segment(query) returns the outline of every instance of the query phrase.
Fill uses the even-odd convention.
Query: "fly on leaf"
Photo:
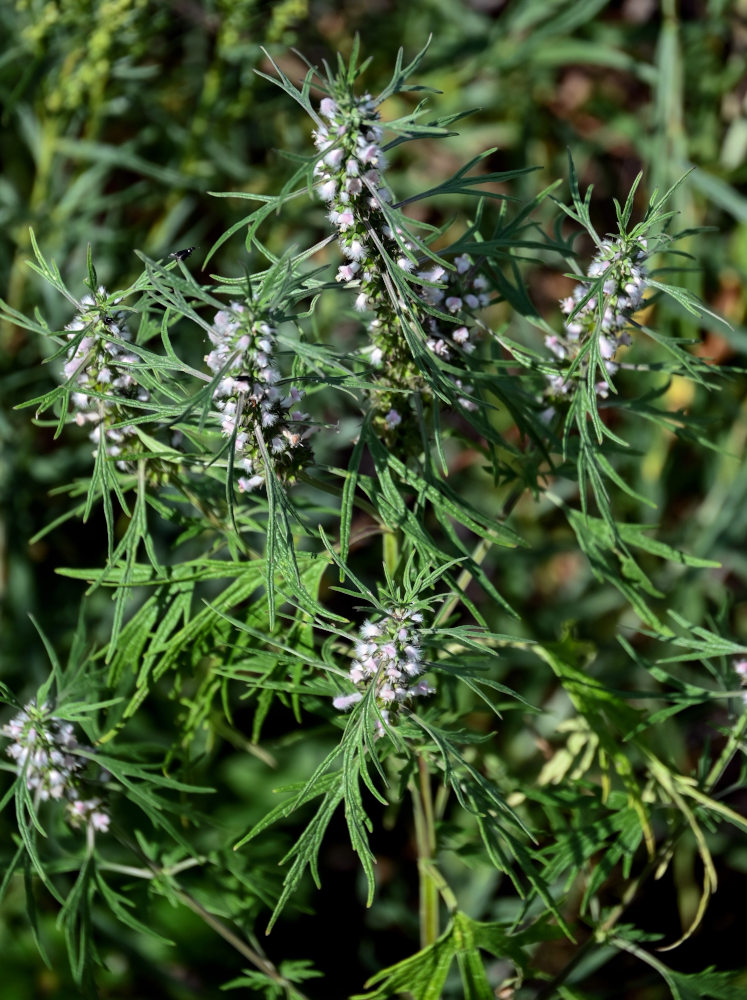
[[[169,257],[174,259],[178,261],[183,261],[189,257],[196,248],[196,246],[193,246],[186,248],[170,253]]]

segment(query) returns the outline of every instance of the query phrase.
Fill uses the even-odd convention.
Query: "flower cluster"
[[[357,99],[351,95],[338,103],[330,97],[322,99],[320,113],[328,124],[321,125],[314,133],[314,142],[321,155],[315,167],[318,194],[329,206],[328,217],[338,231],[340,245],[348,262],[339,268],[337,281],[362,280],[364,286],[370,278],[365,273],[374,249],[370,242],[369,218],[391,200],[391,195],[383,182],[381,173],[386,166],[386,159],[380,145],[382,134],[375,103],[369,94]],[[362,311],[368,307],[368,297],[364,287],[356,301],[356,308]],[[393,232],[376,220],[375,229],[389,241],[393,241]],[[404,255],[400,264],[406,270],[412,269],[412,262]]]
[[[279,385],[282,377],[275,364],[276,330],[263,318],[255,316],[249,305],[233,302],[229,309],[217,312],[208,334],[213,348],[204,358],[212,372],[219,376],[213,395],[215,405],[220,414],[222,434],[234,440],[235,462],[242,474],[237,478],[240,492],[250,492],[265,483],[265,466],[259,439],[263,442],[276,474],[289,482],[311,458],[307,440],[313,429],[304,425],[310,415],[294,408],[303,398],[303,393],[292,385],[287,391]]]
[[[367,94],[360,97],[347,95],[338,102],[329,97],[322,100],[319,111],[327,123],[314,132],[315,144],[321,155],[314,169],[319,197],[329,205],[328,218],[338,231],[338,241],[346,261],[338,269],[336,280],[357,290],[355,309],[360,312],[373,311],[377,316],[368,326],[374,346],[371,357],[374,368],[385,362],[390,366],[401,367],[410,360],[401,332],[395,340],[387,335],[387,315],[391,305],[382,275],[382,249],[404,273],[413,272],[416,262],[415,247],[400,228],[393,229],[384,216],[382,207],[393,200],[381,174],[388,163],[380,145],[383,134],[375,101]]]
[[[402,228],[391,225],[385,207],[393,200],[382,176],[387,162],[381,146],[382,130],[375,101],[367,94],[361,97],[348,94],[335,100],[329,97],[322,100],[319,111],[325,122],[313,134],[320,157],[315,167],[318,196],[329,205],[328,217],[336,229],[345,261],[338,269],[336,280],[356,290],[355,307],[359,312],[372,311],[376,317],[367,325],[372,342],[369,358],[379,381],[392,387],[378,394],[375,427],[389,442],[404,416],[397,407],[400,393],[425,389],[421,373],[415,365],[401,329],[402,315],[411,315],[414,325],[425,330],[427,347],[440,359],[453,364],[457,356],[473,352],[479,329],[470,315],[489,303],[486,278],[473,274],[474,266],[467,254],[455,258],[455,273],[439,265],[418,271],[418,250]],[[385,279],[386,268],[398,267],[414,289],[407,304],[397,296],[397,303],[392,301],[393,285]],[[450,376],[458,392],[458,403],[465,409],[474,411],[473,386],[456,377]],[[421,446],[418,434],[414,445]]]
[[[32,702],[0,729],[0,733],[12,741],[5,752],[15,761],[18,774],[22,776],[38,802],[50,800],[67,802],[67,820],[74,826],[87,825],[91,830],[107,832],[111,818],[99,797],[85,797],[83,793],[87,780],[82,776],[89,760],[79,753],[92,750],[78,742],[72,724],[51,716],[49,705],[38,706]]]
[[[473,261],[466,253],[453,258],[456,272],[448,272],[442,267],[437,265],[428,271],[420,271],[417,276],[426,280],[429,284],[421,286],[421,294],[427,304],[453,317],[451,322],[429,314],[425,321],[425,327],[428,332],[427,346],[437,357],[452,363],[459,352],[471,355],[482,332],[474,318],[475,312],[489,304],[490,300],[486,278],[480,274],[475,274]],[[467,397],[473,393],[473,386],[464,383],[457,377],[451,377],[457,389],[466,394],[457,400],[463,408],[470,411],[477,410],[477,404]]]
[[[423,617],[420,612],[394,606],[380,622],[366,621],[360,630],[349,675],[357,690],[333,699],[334,708],[344,711],[363,698],[363,691],[373,685],[377,703],[384,721],[389,723],[392,711],[407,700],[434,693],[435,689],[426,681],[418,678],[424,671],[420,633]]]
[[[556,357],[565,362],[572,362],[593,335],[597,334],[600,354],[607,373],[611,375],[618,371],[613,359],[619,347],[630,344],[631,340],[628,330],[632,315],[641,308],[646,287],[646,272],[645,261],[648,255],[647,244],[644,239],[629,241],[607,239],[602,241],[587,271],[587,278],[596,281],[602,279],[601,296],[593,295],[584,302],[589,293],[588,281],[577,285],[572,295],[560,301],[561,312],[568,317],[562,335],[550,335],[545,338],[546,345]],[[550,375],[548,393],[558,399],[567,394],[570,386],[565,374]],[[608,383],[603,379],[595,385],[598,397],[607,398]],[[578,372],[582,376],[586,368],[582,367]]]
[[[98,447],[103,443],[107,454],[117,459],[116,466],[125,472],[129,467],[128,462],[118,458],[136,440],[134,427],[125,423],[131,413],[131,401],[147,402],[149,392],[138,383],[133,369],[141,360],[125,346],[131,338],[122,313],[112,313],[107,307],[107,292],[100,286],[95,293],[84,296],[79,303],[79,309],[74,318],[65,328],[73,342],[64,367],[65,379],[77,388],[70,394],[77,425],[94,424],[90,437]],[[77,335],[84,330],[82,338]]]
[[[408,309],[426,334],[426,345],[436,357],[452,365],[472,354],[483,331],[475,316],[476,312],[490,303],[485,276],[476,273],[470,256],[464,253],[454,258],[455,270],[448,270],[439,264],[416,272],[413,277],[423,283],[417,286],[422,306],[415,299],[409,303]],[[387,311],[379,309],[379,315],[368,326],[374,345],[369,354],[369,360],[375,370],[386,367],[386,376],[396,387],[424,389],[420,379],[412,377],[414,367],[409,354],[403,355],[407,348],[399,328],[399,319],[389,325],[380,316]],[[380,401],[381,415],[374,420],[385,439],[402,421],[402,415],[396,407],[396,394],[384,392]],[[447,377],[457,390],[457,402],[465,410],[474,412],[478,407],[473,398],[475,386],[450,372]]]

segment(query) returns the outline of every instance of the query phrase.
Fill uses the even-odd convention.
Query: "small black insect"
[[[196,248],[196,246],[192,246],[187,248],[182,249],[169,254],[169,257],[173,258],[179,261],[183,261],[189,257]]]

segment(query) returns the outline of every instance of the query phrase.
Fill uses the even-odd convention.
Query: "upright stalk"
[[[434,875],[434,861],[436,849],[435,818],[429,769],[425,758],[421,755],[418,759],[418,780],[410,780],[410,791],[412,795],[418,858],[420,943],[422,949],[436,942],[439,935],[439,903],[438,882]]]
[[[383,561],[389,573],[393,575],[395,573],[399,559],[399,554],[400,544],[399,533],[396,531],[384,531],[382,536],[383,542]]]

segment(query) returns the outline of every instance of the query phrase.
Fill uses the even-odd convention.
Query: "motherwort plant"
[[[28,704],[0,729],[0,733],[11,741],[5,751],[15,763],[19,776],[33,796],[34,805],[50,800],[66,802],[68,822],[74,826],[85,824],[93,831],[107,832],[111,818],[100,797],[90,795],[91,781],[84,776],[92,749],[79,744],[73,725],[54,717],[49,705],[38,706],[33,702]]]
[[[314,121],[313,145],[275,194],[253,188],[221,195],[254,202],[206,254],[163,250],[128,287],[105,293],[89,259],[88,294],[74,294],[36,246],[34,269],[67,299],[59,328],[4,308],[5,317],[37,334],[65,377],[31,401],[40,421],[72,441],[77,425],[92,429],[97,458],[69,489],[73,502],[40,537],[66,524],[76,542],[66,579],[87,589],[65,667],[45,638],[53,673],[27,695],[3,686],[9,810],[3,890],[25,877],[34,921],[37,876],[56,898],[76,981],[94,997],[99,954],[133,955],[162,969],[177,966],[161,940],[183,938],[172,912],[189,909],[190,933],[218,934],[242,959],[231,986],[271,1000],[355,995],[362,999],[471,1000],[599,996],[597,970],[620,955],[661,976],[675,997],[732,996],[729,970],[684,975],[667,966],[631,913],[653,875],[690,870],[697,851],[705,883],[680,937],[693,933],[717,884],[709,837],[718,823],[746,830],[721,779],[745,749],[745,648],[714,629],[708,609],[694,614],[684,583],[715,566],[704,549],[690,555],[681,523],[657,534],[641,450],[706,443],[694,417],[669,403],[674,376],[708,393],[716,380],[710,366],[671,332],[667,298],[695,319],[704,311],[686,291],[663,283],[665,253],[675,238],[665,193],[642,203],[636,185],[617,210],[617,232],[601,237],[571,164],[569,205],[540,192],[526,204],[505,194],[525,171],[490,172],[490,150],[424,192],[399,199],[401,155],[450,141],[456,116],[434,120],[406,81],[426,56],[423,51],[376,94],[362,90],[357,45],[349,63],[310,71],[297,86],[272,60],[270,78]],[[597,250],[560,307],[541,313],[530,292],[540,278],[564,269],[581,232]],[[680,717],[693,711],[718,733],[696,760],[678,754]],[[272,960],[258,943],[262,932],[288,919],[284,946],[309,952]],[[340,949],[363,939],[359,977],[341,983]],[[72,533],[93,537],[98,503],[108,527],[105,552]],[[355,855],[371,917],[344,878]],[[331,867],[348,897],[326,901]],[[386,962],[412,931],[411,955],[391,965]],[[290,910],[326,907],[313,923]],[[330,931],[329,913],[346,917]],[[92,746],[77,741],[81,723]]]
[[[138,411],[133,409],[132,402],[146,403],[150,397],[148,392],[138,381],[139,358],[127,347],[131,337],[126,326],[126,315],[119,311],[104,287],[100,286],[81,298],[75,317],[66,326],[69,342],[64,369],[65,382],[72,388],[70,402],[78,425],[93,424],[89,437],[99,447],[103,446],[107,455],[115,459],[118,469],[126,470],[129,464],[121,457],[135,441],[135,429],[127,420]]]
[[[561,313],[567,317],[561,334],[548,334],[545,338],[545,345],[564,363],[564,373],[548,377],[548,393],[550,397],[562,397],[570,391],[573,378],[583,378],[590,365],[595,371],[601,360],[604,377],[595,383],[595,391],[600,398],[608,398],[609,378],[619,369],[614,360],[619,348],[631,345],[630,329],[634,314],[643,307],[646,287],[646,260],[649,255],[646,240],[618,238],[602,240],[587,272],[586,281],[578,283],[571,295],[560,301]]]
[[[318,117],[311,105],[308,109],[319,125],[312,135],[319,154],[313,169],[316,195],[329,206],[328,218],[334,227],[344,262],[337,269],[336,280],[355,293],[354,310],[373,316],[366,322],[371,345],[365,356],[375,371],[374,424],[386,442],[403,441],[403,432],[413,424],[413,393],[430,401],[433,393],[413,342],[420,341],[435,358],[461,369],[480,335],[476,313],[490,302],[487,279],[475,269],[467,253],[441,258],[411,232],[412,227],[398,206],[384,174],[388,163],[379,108],[387,92],[374,99],[370,94],[355,96],[348,79],[340,81],[327,74],[331,95],[320,100]],[[457,405],[468,411],[478,409],[472,398],[473,386],[452,373],[445,378]],[[400,139],[412,138],[413,118],[400,126]],[[439,370],[434,359],[425,368]],[[408,412],[399,412],[410,398]],[[405,425],[395,434],[405,416]]]
[[[250,492],[263,484],[267,476],[265,456],[269,455],[276,475],[289,483],[311,458],[307,439],[313,430],[307,423],[309,415],[297,408],[304,393],[292,385],[281,385],[281,375],[273,358],[277,349],[276,329],[264,319],[252,316],[251,303],[232,302],[229,310],[218,310],[207,333],[213,349],[205,356],[206,365],[219,378],[213,392],[214,404],[220,415],[222,434],[230,439],[234,452],[234,463],[242,474],[237,478],[239,492]]]
[[[396,708],[407,700],[435,693],[435,688],[423,679],[418,680],[424,669],[420,629],[424,619],[421,612],[405,608],[390,608],[380,622],[366,621],[361,628],[354,649],[354,658],[348,675],[358,690],[333,698],[334,708],[345,710],[362,699],[368,689],[372,690],[381,715],[381,724],[389,723]],[[383,724],[379,729],[379,734],[384,735]]]

